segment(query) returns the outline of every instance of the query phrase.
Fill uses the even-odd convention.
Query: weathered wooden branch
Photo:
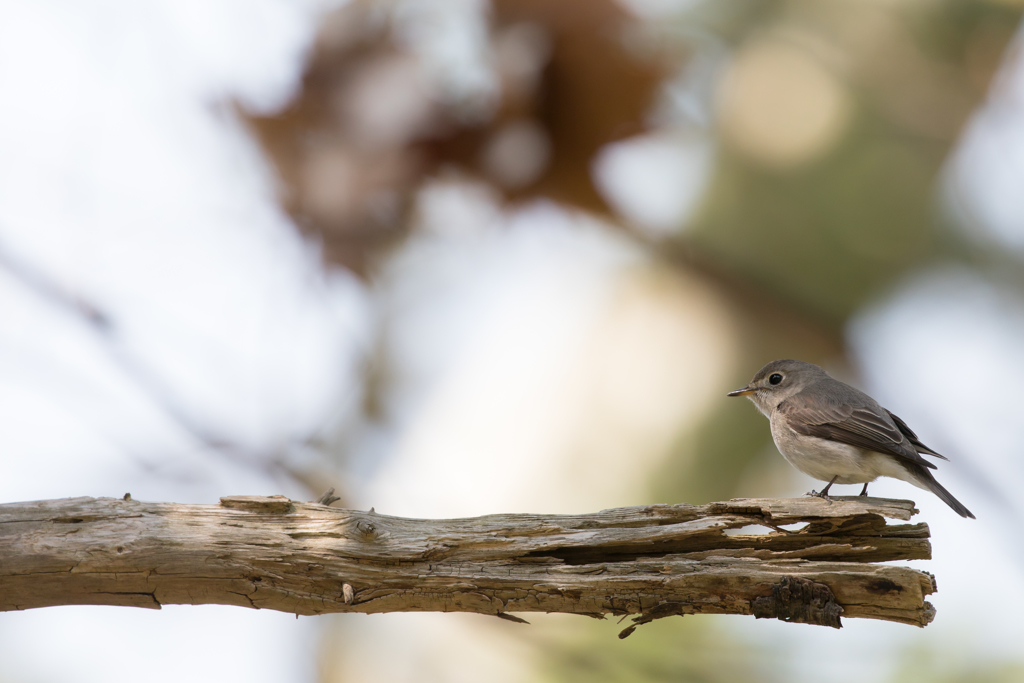
[[[80,498],[0,505],[0,611],[59,605],[92,604],[158,608],[164,604],[227,604],[307,615],[335,612],[458,611],[483,613],[521,621],[508,613],[561,612],[591,616],[636,615],[634,625],[669,615],[707,613],[745,614],[840,627],[840,616],[872,618],[923,626],[934,618],[934,608],[923,598],[937,589],[930,573],[875,562],[930,558],[927,524],[887,524],[884,518],[906,521],[916,512],[913,502],[870,498],[804,499],[742,499],[704,505],[651,505],[580,515],[499,515],[453,520],[408,519],[291,501],[283,497],[224,497],[219,505],[186,505],[100,498]]]

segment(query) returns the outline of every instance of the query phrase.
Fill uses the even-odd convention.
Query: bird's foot
[[[817,497],[824,499],[831,505],[833,501],[828,495],[828,493],[831,487],[836,481],[839,475],[835,475],[828,483],[820,493],[814,490],[805,495]]]
[[[817,497],[823,499],[830,504],[834,503],[828,494],[826,489],[820,492],[813,490],[805,494],[806,496]]]

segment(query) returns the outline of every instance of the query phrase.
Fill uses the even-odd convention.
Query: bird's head
[[[742,388],[728,393],[728,396],[747,396],[764,415],[769,416],[781,402],[800,391],[812,382],[828,377],[824,370],[816,365],[797,360],[783,359],[770,362],[758,371],[748,385]]]

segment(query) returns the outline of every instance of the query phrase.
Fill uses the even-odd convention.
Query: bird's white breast
[[[829,481],[836,477],[835,483],[840,484],[864,483],[873,481],[880,476],[892,477],[916,484],[909,472],[899,464],[896,458],[890,455],[873,452],[839,442],[798,434],[787,425],[784,417],[773,414],[770,420],[773,438],[778,449],[790,464],[800,471],[822,481]]]

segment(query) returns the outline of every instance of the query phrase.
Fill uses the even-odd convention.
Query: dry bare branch
[[[131,499],[79,498],[0,505],[0,611],[59,605],[92,604],[158,608],[164,604],[226,604],[308,615],[336,612],[460,611],[490,614],[516,621],[509,613],[562,612],[591,616],[636,615],[623,637],[638,625],[664,616],[705,613],[743,614],[840,627],[840,616],[879,619],[924,626],[935,616],[925,597],[937,589],[930,573],[876,562],[930,558],[927,524],[886,524],[886,518],[907,522],[916,511],[913,502],[870,498],[746,499],[702,505],[650,505],[578,515],[511,514],[447,520],[406,519],[272,497],[236,496],[222,498],[220,506],[149,503]]]

